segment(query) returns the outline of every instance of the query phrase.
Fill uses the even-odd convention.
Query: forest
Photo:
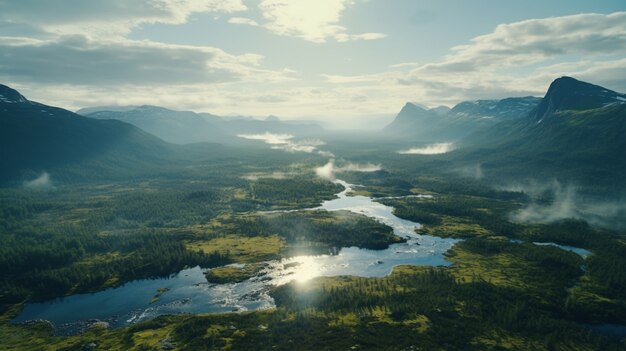
[[[136,350],[183,349],[293,349],[295,344],[301,349],[423,349],[464,350],[469,345],[478,349],[592,350],[621,350],[625,341],[588,326],[626,325],[626,241],[622,232],[590,225],[579,218],[540,224],[511,221],[510,215],[532,201],[527,194],[491,189],[483,183],[438,173],[402,179],[403,170],[346,175],[348,180],[365,184],[354,193],[378,197],[377,201],[393,207],[396,215],[422,224],[418,233],[463,239],[445,254],[451,267],[398,266],[391,275],[381,278],[337,277],[317,278],[306,284],[295,282],[272,289],[275,310],[213,315],[165,316],[121,329],[90,330],[74,336],[57,336],[47,323],[10,324],[24,303],[118,286],[136,279],[167,276],[189,266],[209,268],[237,262],[249,264],[247,270],[219,269],[207,279],[214,282],[242,281],[257,273],[262,261],[306,253],[327,253],[346,245],[379,250],[402,241],[386,226],[360,214],[314,210],[291,212],[285,210],[315,207],[341,190],[337,185],[303,172],[285,179],[263,178],[263,168],[221,168],[229,177],[201,167],[176,178],[171,174],[128,182],[86,182],[77,187],[30,191],[0,188],[0,234],[1,304],[0,345],[5,349],[43,350],[80,350],[92,342],[102,349]],[[588,249],[591,253],[587,258],[555,247],[536,245],[532,242],[549,242]],[[276,164],[277,169],[293,173],[293,166]],[[432,197],[397,197],[414,194],[428,194]]]

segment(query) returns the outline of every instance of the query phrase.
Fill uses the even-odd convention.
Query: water
[[[559,248],[563,250],[568,251],[575,253],[584,258],[585,258],[591,254],[591,251],[582,248],[566,245],[562,245],[552,242],[532,242],[532,244],[542,246],[553,246]],[[510,242],[517,243],[522,243],[525,241],[515,239],[511,239]]]
[[[617,324],[584,324],[584,326],[592,330],[608,336],[612,338],[621,339],[626,340],[626,326]]]
[[[234,284],[217,285],[208,283],[200,266],[183,270],[169,278],[136,280],[119,287],[91,294],[79,294],[44,302],[27,304],[22,312],[13,322],[17,323],[37,319],[52,321],[58,334],[72,334],[83,331],[89,325],[89,321],[98,320],[107,322],[112,327],[125,326],[166,314],[195,313],[216,313],[242,310],[270,308],[274,303],[267,294],[258,290],[263,285],[251,283],[245,286]],[[150,302],[160,288],[169,288],[155,303]],[[251,296],[258,291],[259,296]]]
[[[336,255],[297,256],[277,261],[268,261],[258,275],[240,283],[222,284],[208,284],[200,267],[190,268],[164,279],[137,280],[116,288],[90,294],[80,294],[44,302],[27,304],[22,312],[13,322],[17,323],[38,319],[52,321],[58,334],[70,334],[83,331],[95,320],[106,321],[112,327],[121,327],[167,314],[194,313],[218,313],[265,309],[274,307],[274,301],[268,293],[273,286],[285,284],[294,280],[304,284],[310,279],[320,276],[350,275],[368,277],[380,277],[390,274],[394,266],[404,264],[438,266],[449,264],[442,255],[459,240],[417,235],[415,230],[420,224],[396,217],[392,212],[393,208],[376,202],[365,196],[347,196],[354,186],[338,179],[337,182],[346,188],[335,199],[323,202],[319,208],[329,211],[346,210],[373,218],[393,228],[395,234],[407,239],[406,243],[394,244],[384,250],[370,250],[353,247],[342,248]],[[150,302],[160,288],[168,288],[156,302]]]
[[[554,246],[560,248],[564,250],[573,252],[579,255],[584,258],[585,258],[592,253],[590,251],[585,249],[567,245],[561,245],[551,242],[534,242],[532,243],[536,245],[549,246]]]

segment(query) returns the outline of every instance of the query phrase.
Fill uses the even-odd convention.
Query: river
[[[341,248],[336,255],[297,256],[278,260],[265,262],[265,267],[258,275],[239,283],[217,284],[208,283],[200,267],[185,269],[167,278],[136,280],[118,287],[90,294],[78,294],[43,302],[26,304],[21,314],[11,322],[18,323],[34,320],[46,320],[52,322],[57,334],[72,334],[81,332],[96,322],[105,322],[112,328],[126,326],[167,314],[196,313],[219,313],[266,309],[274,307],[274,302],[269,293],[272,288],[295,280],[302,283],[319,276],[349,275],[367,277],[380,277],[390,274],[394,266],[405,264],[436,266],[449,265],[443,254],[459,240],[420,235],[414,231],[420,224],[394,216],[392,207],[381,204],[366,196],[347,196],[354,186],[342,180],[335,180],[345,188],[335,199],[323,202],[320,207],[311,209],[332,211],[345,210],[365,215],[391,227],[395,234],[406,239],[404,243],[394,244],[383,250],[372,250],[349,247]],[[160,288],[162,293],[157,300],[152,300]]]
[[[321,209],[329,211],[345,210],[371,217],[393,228],[395,234],[407,239],[406,243],[394,244],[383,250],[372,250],[349,247],[341,248],[336,255],[297,256],[268,262],[259,275],[240,283],[218,284],[208,283],[200,267],[185,269],[167,278],[136,280],[118,287],[90,294],[78,294],[43,302],[26,304],[20,315],[12,321],[16,323],[40,319],[52,322],[58,334],[70,334],[82,331],[96,320],[108,323],[110,327],[121,327],[166,314],[193,313],[217,313],[265,309],[275,307],[269,292],[271,288],[294,280],[303,282],[318,276],[350,275],[368,277],[379,277],[388,275],[396,265],[405,264],[437,266],[449,264],[443,255],[458,240],[419,235],[414,231],[420,224],[396,217],[393,213],[393,208],[379,203],[367,196],[347,196],[353,185],[341,180],[335,180],[345,188],[335,199],[323,202],[316,210]],[[158,289],[167,289],[157,301],[151,302]]]

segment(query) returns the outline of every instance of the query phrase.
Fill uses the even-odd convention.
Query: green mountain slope
[[[177,152],[171,145],[129,124],[114,120],[97,120],[84,117],[63,109],[29,101],[16,91],[4,85],[0,85],[0,180],[5,181],[18,179],[24,175],[81,164],[91,167],[91,172],[123,172],[127,170],[139,169],[145,165],[161,162]]]
[[[470,136],[462,142],[466,151],[458,153],[457,159],[464,159],[470,162],[480,162],[483,166],[501,176],[524,177],[531,175],[537,177],[545,177],[549,176],[567,179],[587,184],[604,184],[610,187],[626,188],[626,111],[626,96],[604,88],[567,77],[563,77],[554,81],[539,105],[524,118],[503,122]]]

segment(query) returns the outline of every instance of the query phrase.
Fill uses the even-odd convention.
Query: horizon
[[[330,121],[323,118],[310,117],[305,119],[292,116],[278,116],[273,114],[265,115],[248,115],[234,114],[220,115],[214,114],[208,111],[196,111],[188,109],[179,109],[158,105],[145,105],[100,105],[88,106],[74,110],[67,110],[79,114],[82,109],[94,109],[98,111],[114,111],[118,109],[123,110],[132,110],[147,107],[161,108],[177,112],[190,112],[198,114],[209,114],[220,118],[231,119],[251,119],[261,121],[276,119],[280,121],[308,122],[317,124],[330,131],[343,132],[348,130],[377,131],[391,124],[399,114],[401,110],[396,113],[386,115],[370,116],[354,116],[361,122],[365,119],[369,119],[367,127],[360,124],[356,125],[351,121]],[[406,101],[404,106],[410,104],[425,110],[432,110],[443,107],[451,109],[463,103],[482,101],[499,101],[511,98],[525,98],[530,97],[543,98],[549,89],[549,86],[544,94],[539,95],[511,96],[494,99],[485,98],[485,99],[468,100],[460,101],[451,105],[441,105],[429,106],[418,102]],[[585,83],[598,86],[592,82],[585,81],[569,76],[560,76],[551,81],[550,85],[559,79],[566,78],[570,78]],[[14,89],[4,84],[0,83],[10,89]],[[56,106],[53,104],[52,106],[63,108],[63,106]]]
[[[492,1],[469,4],[454,0],[440,2],[327,0],[323,5],[295,1],[273,0],[244,1],[197,1],[143,3],[93,2],[78,5],[37,3],[19,4],[0,1],[0,46],[5,53],[5,63],[0,65],[0,80],[33,100],[73,110],[97,106],[155,105],[172,109],[211,113],[221,116],[251,116],[261,118],[272,115],[288,120],[315,119],[343,129],[365,119],[371,125],[381,126],[390,121],[406,102],[429,106],[452,106],[463,101],[528,96],[543,96],[551,80],[561,76],[570,76],[618,91],[626,91],[626,47],[622,34],[626,29],[626,5],[619,1],[586,2],[582,1],[510,4],[505,8]]]

